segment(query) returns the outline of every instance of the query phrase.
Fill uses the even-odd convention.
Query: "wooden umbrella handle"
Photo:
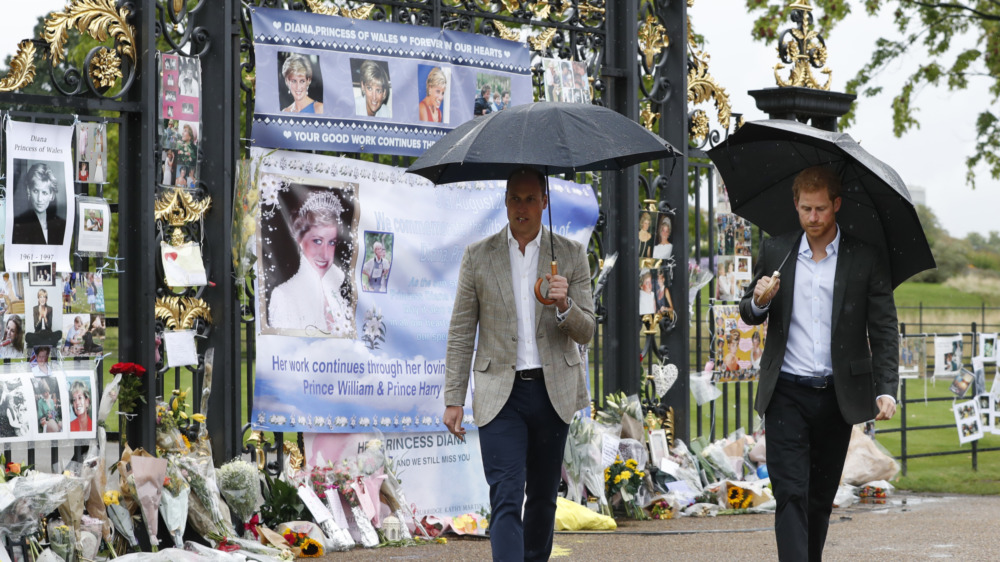
[[[543,296],[540,289],[544,278],[539,277],[536,281],[534,289],[535,295],[537,300],[544,305],[548,306],[556,303],[556,299],[550,299]],[[557,261],[553,260],[551,263],[551,271],[552,275],[557,275],[558,273]]]

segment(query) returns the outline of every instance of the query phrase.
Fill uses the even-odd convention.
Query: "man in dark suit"
[[[549,201],[544,191],[545,177],[535,169],[524,168],[509,176],[505,200],[509,225],[501,231],[467,247],[463,256],[447,343],[444,423],[453,434],[464,437],[463,410],[471,372],[475,379],[473,410],[491,502],[490,537],[494,560],[547,560],[551,554],[557,494],[568,425],[576,412],[589,404],[584,368],[578,345],[591,341],[595,327],[589,267],[583,245],[542,228],[541,217]],[[536,278],[543,274],[548,282],[548,297],[555,303],[544,307],[532,294]],[[550,243],[559,264],[559,274],[548,273]]]
[[[841,205],[839,177],[827,167],[815,166],[800,172],[793,185],[793,195],[802,231],[763,241],[755,270],[755,278],[740,302],[740,315],[747,324],[759,324],[769,318],[767,341],[762,355],[756,409],[764,418],[767,441],[767,463],[776,498],[775,531],[780,560],[821,560],[834,498],[839,484],[853,425],[873,419],[886,421],[894,415],[898,376],[899,335],[888,262],[879,249],[852,237],[837,226],[835,216]],[[780,269],[780,281],[766,274]]]
[[[474,116],[479,116],[491,113],[490,102],[490,95],[491,89],[489,85],[487,85],[482,87],[480,96],[475,99],[474,106]]]
[[[30,204],[28,208],[15,216],[12,231],[11,244],[37,244],[62,245],[65,228],[65,219],[57,214],[56,206],[52,204],[56,197],[59,186],[58,180],[47,164],[37,162],[28,169],[24,183]]]

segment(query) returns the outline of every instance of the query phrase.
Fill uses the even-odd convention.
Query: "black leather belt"
[[[540,368],[533,369],[529,369],[525,370],[515,371],[516,378],[524,381],[541,380],[543,377],[543,370]]]
[[[834,383],[833,375],[823,376],[802,376],[784,372],[779,372],[779,378],[805,387],[816,389],[823,389],[832,387]]]

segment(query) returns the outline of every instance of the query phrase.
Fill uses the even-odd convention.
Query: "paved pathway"
[[[834,511],[824,559],[830,561],[856,561],[860,560],[901,561],[937,559],[974,560],[999,560],[1000,497],[917,495],[896,495],[887,506],[859,505]],[[776,560],[772,514],[753,514],[707,518],[681,518],[672,521],[623,522],[617,531],[608,533],[556,533],[553,559],[619,561],[657,558],[679,560]],[[489,560],[489,542],[482,539],[449,538],[448,544],[403,548],[363,550],[327,555],[323,560]]]

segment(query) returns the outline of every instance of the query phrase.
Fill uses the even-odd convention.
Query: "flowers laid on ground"
[[[635,519],[647,519],[646,515],[637,503],[637,495],[646,473],[639,469],[637,461],[633,459],[622,461],[619,455],[611,465],[605,469],[605,476],[606,492],[609,497],[620,495],[627,515]]]
[[[753,497],[751,493],[743,488],[738,486],[730,486],[727,493],[727,500],[728,506],[732,509],[744,509],[748,508],[752,505]]]
[[[652,519],[662,520],[671,519],[674,517],[674,511],[671,505],[663,498],[652,503],[649,507],[650,515]]]

